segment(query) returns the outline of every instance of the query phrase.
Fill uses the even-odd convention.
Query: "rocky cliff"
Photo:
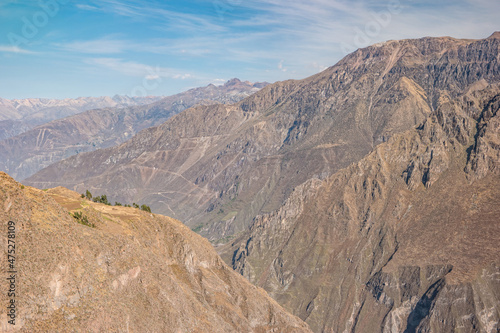
[[[225,264],[216,253],[209,242],[191,231],[180,222],[167,217],[152,214],[132,208],[108,206],[91,202],[64,188],[59,188],[43,191],[21,185],[5,174],[0,172],[0,239],[2,266],[0,330],[4,332],[263,332],[310,332],[305,323],[286,312],[261,289],[255,287]],[[15,240],[15,261],[11,262],[17,272],[14,282],[6,280],[8,267],[7,254],[8,240]],[[15,299],[16,309],[15,326],[8,323],[5,309],[11,299]],[[15,296],[7,296],[8,288],[15,288]],[[15,238],[8,236],[8,230],[14,230]],[[85,218],[75,219],[73,214],[81,214]]]
[[[473,87],[484,87],[500,79],[498,52],[500,39],[493,37],[482,40],[461,40],[448,37],[393,41],[355,51],[331,68],[304,80],[279,82],[268,87],[232,106],[207,106],[192,108],[172,118],[160,126],[143,131],[123,145],[88,154],[81,154],[51,166],[28,179],[27,183],[41,188],[61,185],[82,191],[88,188],[123,201],[148,202],[155,211],[173,215],[212,240],[224,243],[230,238],[246,231],[256,216],[272,212],[279,208],[297,186],[312,178],[323,179],[361,159],[378,145],[396,134],[416,127],[436,111],[444,99],[455,99]],[[407,174],[411,178],[428,171],[409,168]]]
[[[221,86],[210,85],[206,87],[197,88],[175,95],[164,98],[157,102],[142,106],[104,108],[92,110],[41,125],[16,136],[0,141],[0,170],[5,171],[18,180],[25,179],[45,167],[76,154],[116,145],[126,141],[143,129],[160,124],[172,116],[196,104],[208,105],[219,103],[234,103],[259,90],[265,83],[259,83],[253,84],[236,79],[232,79]],[[123,106],[130,102],[130,98],[116,96],[110,101]],[[5,122],[15,127],[15,122],[11,121]],[[47,109],[42,109],[40,113],[46,113]]]
[[[500,175],[500,84],[485,85],[473,84],[465,93],[454,98],[444,94],[436,101],[435,110],[418,128],[395,135],[358,162],[324,180],[310,180],[299,186],[277,211],[256,217],[250,231],[222,250],[225,260],[232,262],[234,268],[251,281],[264,288],[282,305],[307,322],[315,332],[498,332],[500,328]]]

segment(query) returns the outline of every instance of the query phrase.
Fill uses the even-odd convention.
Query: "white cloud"
[[[100,39],[85,41],[76,41],[68,43],[62,44],[54,44],[58,47],[64,50],[77,53],[94,54],[116,54],[133,49],[137,45],[130,41],[115,39],[109,36]]]
[[[188,73],[182,73],[174,69],[157,66],[154,67],[149,65],[139,63],[131,61],[127,61],[117,58],[92,58],[84,60],[86,64],[95,65],[106,68],[110,70],[118,72],[124,75],[138,77],[142,77],[148,80],[158,80],[162,78],[183,79],[194,78],[194,76]]]
[[[171,77],[175,79],[180,79],[184,80],[186,79],[195,78],[190,74],[176,74],[172,76]]]
[[[286,72],[287,70],[288,69],[283,66],[284,62],[284,60],[281,60],[278,65],[278,69],[282,71],[282,72]]]
[[[313,69],[319,71],[317,72],[321,72],[328,68],[328,66],[326,66],[319,64],[315,62],[313,62],[309,64],[308,67],[313,68]]]
[[[220,79],[215,79],[211,80],[211,82],[210,83],[215,85],[218,86],[222,85],[228,81],[226,79],[222,79],[218,78]]]
[[[0,45],[0,52],[10,53],[25,54],[36,54],[36,52],[33,52],[28,50],[22,49],[17,46],[8,46]]]
[[[154,20],[158,29],[164,29],[174,31],[185,31],[212,32],[225,30],[223,26],[209,17],[205,17],[199,14],[191,14],[168,10],[164,8],[146,1],[140,0],[102,0],[98,3],[101,6],[100,10],[122,16],[133,18],[135,20]]]
[[[83,10],[96,11],[100,10],[100,8],[93,6],[85,4],[76,4],[75,6],[78,8]]]
[[[146,78],[145,76],[146,80],[156,80],[160,79],[160,76],[155,74],[151,74],[153,75],[147,75]]]

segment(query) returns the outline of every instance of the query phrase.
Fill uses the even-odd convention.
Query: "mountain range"
[[[498,67],[490,66],[491,58],[497,62],[496,37],[479,41],[448,38],[427,38],[416,40],[393,41],[359,50],[322,72],[304,80],[280,82],[269,86],[236,104],[200,106],[186,110],[159,126],[147,129],[122,145],[91,153],[78,155],[55,164],[27,179],[27,184],[45,188],[62,185],[80,192],[87,190],[103,192],[119,201],[147,202],[156,212],[175,217],[213,241],[225,240],[247,230],[255,216],[278,209],[294,188],[312,178],[323,179],[361,159],[377,145],[393,135],[418,126],[436,109],[444,93],[456,97],[474,83],[481,85],[498,79]]]
[[[15,136],[36,126],[58,119],[70,116],[87,110],[110,107],[125,107],[129,106],[150,104],[161,99],[161,97],[148,96],[146,97],[132,97],[115,95],[114,97],[82,97],[74,99],[69,98],[61,100],[37,98],[7,100],[0,97],[0,140]]]
[[[174,217],[212,241],[223,259],[251,282],[263,288],[286,309],[306,322],[314,332],[498,332],[500,319],[500,213],[499,209],[500,169],[500,32],[485,39],[475,40],[446,37],[391,41],[357,50],[333,66],[309,78],[274,83],[235,104],[198,105],[177,114],[158,126],[145,129],[120,145],[74,156],[51,165],[27,179],[25,184],[43,188],[63,186],[80,192],[106,193],[113,201],[147,203],[156,212]]]
[[[163,123],[170,117],[196,104],[207,105],[221,103],[234,103],[257,91],[268,83],[257,83],[243,82],[238,79],[233,79],[220,86],[211,84],[205,87],[194,88],[182,93],[160,99],[156,98],[137,99],[141,101],[147,100],[153,103],[142,105],[124,106],[132,104],[135,100],[128,97],[116,96],[112,99],[108,98],[97,99],[103,103],[85,104],[81,107],[88,108],[99,105],[104,107],[108,101],[110,107],[94,109],[52,121],[0,141],[0,169],[19,180],[25,179],[43,168],[60,160],[82,152],[86,152],[119,144],[125,141],[143,129]],[[63,101],[45,101],[44,106],[60,103],[56,109],[67,115],[76,110],[72,104],[84,103],[79,99]],[[45,118],[56,115],[39,105],[34,105],[41,109],[35,114],[43,114]],[[119,101],[121,107],[115,107]],[[23,108],[16,106],[19,110]]]

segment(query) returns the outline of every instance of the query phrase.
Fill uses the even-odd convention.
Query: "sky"
[[[116,94],[133,96],[170,95],[195,87],[222,83],[234,77],[253,82],[272,82],[290,79],[301,79],[321,71],[337,62],[347,54],[361,47],[388,40],[437,36],[450,36],[458,38],[485,38],[500,29],[500,0],[389,0],[385,1],[373,0],[347,1],[341,0],[186,0],[179,1],[127,0],[75,1],[69,0],[0,0],[0,97],[9,99],[22,98],[74,98],[84,96],[112,96]]]

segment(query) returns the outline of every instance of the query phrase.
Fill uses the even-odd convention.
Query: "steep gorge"
[[[286,308],[308,322],[315,332],[457,332],[498,332],[500,316],[500,219],[500,140],[500,86],[496,84],[478,90],[472,89],[456,99],[440,99],[436,110],[419,128],[395,135],[360,161],[324,180],[311,180],[299,186],[281,208],[272,213],[256,217],[250,231],[223,250],[225,260],[232,262],[234,268],[251,281],[264,288]]]

